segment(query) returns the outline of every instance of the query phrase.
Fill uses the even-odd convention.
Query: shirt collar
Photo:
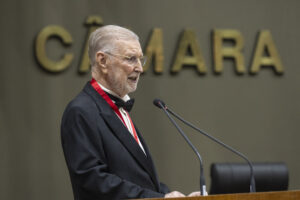
[[[97,82],[101,88],[101,89],[110,94],[116,97],[121,99],[125,102],[128,102],[126,101],[130,100],[130,98],[128,94],[126,94],[123,98],[118,95],[114,92],[106,88],[98,82]]]

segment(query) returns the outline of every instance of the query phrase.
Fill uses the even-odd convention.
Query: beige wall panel
[[[31,0],[23,1],[12,0],[0,2],[1,43],[0,48],[0,177],[0,199],[11,200],[29,199],[34,200],[72,200],[71,186],[60,143],[60,121],[65,106],[81,89],[90,78],[89,74],[77,74],[88,30],[84,23],[87,17],[91,15],[101,16],[105,24],[116,24],[131,28],[139,35],[144,49],[153,28],[161,28],[163,32],[164,62],[163,74],[157,75],[150,68],[142,77],[137,92],[133,94],[137,101],[133,111],[132,117],[145,137],[151,150],[161,179],[173,189],[187,193],[199,189],[199,164],[193,153],[162,112],[152,105],[153,98],[161,98],[179,114],[203,129],[244,153],[253,161],[282,161],[288,164],[290,175],[290,189],[300,189],[300,144],[299,123],[300,119],[299,60],[300,29],[299,25],[300,11],[300,2],[296,0],[285,1],[281,0],[244,1],[234,0],[219,1],[215,0],[153,0],[149,1],[131,0],[125,1],[105,0]],[[232,61],[224,61],[224,71],[218,75],[213,73],[211,33],[213,29],[236,29],[242,34],[244,41],[244,55],[246,71],[243,75],[236,75]],[[35,39],[39,31],[49,25],[58,25],[63,27],[72,35],[73,43],[67,47],[62,46],[59,40],[51,39],[47,45],[47,52],[50,59],[59,60],[64,53],[71,53],[75,56],[70,66],[62,73],[50,73],[42,69],[36,61],[34,51]],[[198,75],[195,67],[184,67],[177,75],[169,74],[181,34],[185,28],[194,29],[208,72],[204,75]],[[248,74],[259,31],[264,29],[270,30],[284,67],[284,74],[278,77],[270,67],[263,68],[255,76]],[[212,162],[240,161],[240,159],[188,128],[183,128],[199,150],[204,160],[206,180],[209,186],[209,167]]]

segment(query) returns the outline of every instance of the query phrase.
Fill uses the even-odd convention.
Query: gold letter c
[[[70,53],[65,54],[61,60],[56,62],[49,59],[46,54],[46,43],[49,38],[55,36],[59,37],[64,45],[68,45],[72,44],[72,36],[63,27],[56,25],[49,25],[42,29],[38,35],[36,41],[36,45],[35,47],[37,59],[39,63],[42,67],[48,71],[53,72],[60,72],[67,68],[70,64],[73,59],[73,55]]]

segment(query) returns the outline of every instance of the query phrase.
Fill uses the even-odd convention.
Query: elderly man
[[[151,156],[147,146],[140,133],[130,118],[129,113],[133,103],[128,94],[135,91],[146,60],[142,52],[138,37],[136,34],[129,30],[118,26],[110,25],[99,28],[91,34],[89,41],[89,56],[92,67],[92,80],[88,82],[79,95],[69,103],[63,115],[61,127],[62,144],[71,179],[74,197],[77,200],[123,199],[136,198],[167,197],[178,197],[185,196],[181,193],[176,191],[170,192],[166,185],[159,182]]]

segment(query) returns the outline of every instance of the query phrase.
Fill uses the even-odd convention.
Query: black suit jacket
[[[77,200],[123,199],[134,198],[141,198],[162,197],[165,193],[169,192],[168,187],[159,182],[150,153],[139,131],[137,133],[146,153],[146,156],[135,140],[105,100],[96,91],[88,82],[83,90],[75,99],[70,102],[65,111],[62,119],[61,130],[62,144],[71,179],[74,197]]]

